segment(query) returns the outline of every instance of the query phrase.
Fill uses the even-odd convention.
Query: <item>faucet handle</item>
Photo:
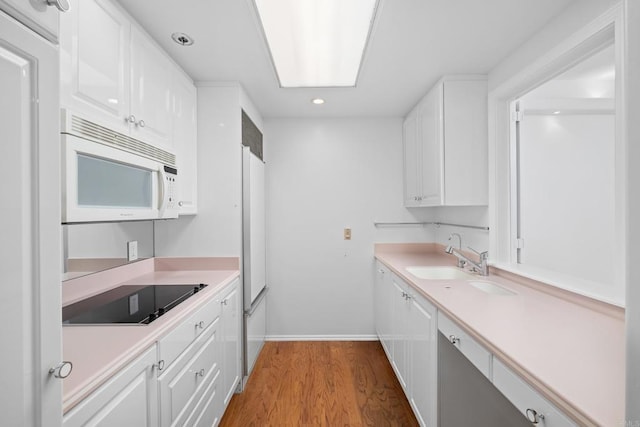
[[[479,256],[481,260],[483,259],[487,259],[488,257],[488,251],[486,251],[480,252],[469,246],[467,248]]]

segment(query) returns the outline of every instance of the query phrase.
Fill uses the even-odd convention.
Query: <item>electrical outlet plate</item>
[[[138,242],[136,241],[131,241],[127,242],[127,255],[128,261],[134,261],[138,259]]]

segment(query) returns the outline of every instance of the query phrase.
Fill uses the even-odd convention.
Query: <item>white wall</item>
[[[472,207],[445,207],[433,208],[436,221],[445,223],[460,224],[484,227],[488,227],[488,208],[485,206],[476,206]],[[435,228],[435,234],[434,241],[444,245],[452,244],[448,239],[451,233],[457,233],[461,235],[462,241],[462,249],[465,250],[470,247],[480,252],[489,250],[489,232],[484,230],[469,228],[456,227],[443,225]],[[455,237],[452,241],[455,247],[457,240]]]
[[[410,221],[431,220],[432,213],[426,210],[408,210],[403,207],[402,162],[402,118],[362,118],[358,119],[269,119],[265,121],[265,149],[267,192],[267,282],[270,287],[267,332],[272,339],[321,337],[343,338],[374,337],[372,288],[374,259],[373,248],[375,242],[434,241],[433,227],[416,227],[374,228],[373,221]],[[352,241],[343,241],[343,230],[346,226],[352,228]]]
[[[625,92],[627,96],[628,117],[633,119],[627,121],[627,159],[629,166],[627,180],[628,184],[627,193],[628,202],[627,217],[628,222],[627,247],[627,270],[626,274],[627,282],[626,309],[627,339],[627,365],[626,372],[627,387],[626,408],[628,422],[640,425],[640,357],[640,270],[638,266],[640,262],[640,170],[637,166],[640,162],[640,120],[636,119],[640,116],[640,59],[640,3],[636,0],[626,0],[626,17],[628,37],[626,81],[628,86]]]

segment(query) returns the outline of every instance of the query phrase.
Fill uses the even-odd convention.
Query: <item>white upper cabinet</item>
[[[177,166],[179,173],[180,190],[179,195],[179,215],[193,215],[197,213],[197,91],[191,80],[176,69],[173,74],[173,134],[174,148],[177,158]]]
[[[100,0],[74,1],[69,13],[61,17],[60,37],[61,59],[61,105],[72,109],[80,113],[89,120],[95,121],[123,134],[129,134],[130,79],[129,75],[130,63],[130,22],[110,1]]]
[[[404,176],[405,206],[463,206],[486,205],[488,196],[487,147],[487,85],[485,77],[473,76],[445,77],[435,85],[405,119],[404,134]]]
[[[163,52],[159,50],[149,38],[134,26],[132,26],[131,35],[131,94],[130,121],[132,129],[131,137],[145,141],[153,141],[157,145],[172,151],[171,137],[172,117],[172,105],[171,94],[172,72],[173,65]]]
[[[62,16],[60,24],[61,73],[61,106],[72,110],[83,117],[98,124],[167,151],[173,152],[173,72],[182,72],[156,44],[111,0],[72,0],[70,12]]]
[[[0,0],[0,10],[2,10],[45,38],[56,43],[58,39],[59,20],[58,19],[59,11],[64,13],[68,5],[67,0],[54,0],[50,6],[46,0]]]
[[[405,206],[419,206],[420,202],[418,198],[420,193],[419,183],[421,179],[421,172],[418,167],[419,164],[417,156],[418,150],[417,141],[417,107],[405,119],[403,125],[404,159],[404,200]]]

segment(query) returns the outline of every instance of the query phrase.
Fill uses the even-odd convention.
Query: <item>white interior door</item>
[[[61,357],[60,254],[60,189],[58,77],[58,53],[55,47],[5,14],[0,11],[0,126],[2,137],[0,148],[5,185],[0,186],[0,198],[3,202],[2,220],[0,224],[0,282],[3,286],[0,301],[0,340],[2,347],[0,354],[0,413],[2,417],[0,424],[9,426],[30,425],[61,425],[61,382],[48,374],[48,369],[58,363]]]

